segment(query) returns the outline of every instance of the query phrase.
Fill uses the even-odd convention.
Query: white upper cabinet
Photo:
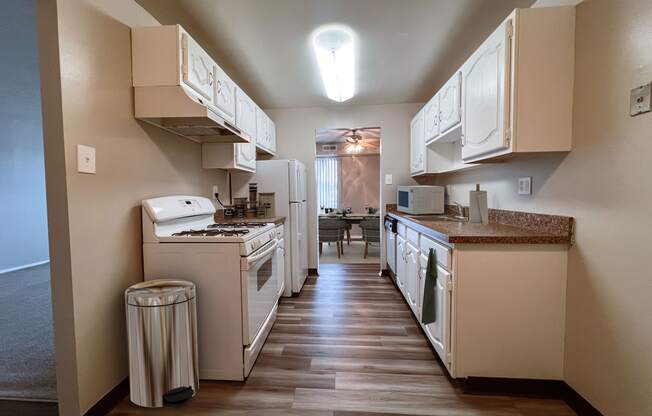
[[[237,88],[236,91],[236,126],[246,134],[250,136],[255,143],[256,136],[256,111],[257,107],[253,100],[250,99],[241,89]]]
[[[425,171],[426,161],[426,151],[424,137],[424,109],[421,109],[413,119],[411,123],[410,131],[411,169],[411,175],[417,175],[422,173]]]
[[[182,72],[183,82],[190,87],[207,100],[207,103],[212,103],[213,99],[214,89],[213,85],[214,81],[214,68],[215,64],[211,57],[186,33],[182,33]]]
[[[412,145],[420,148],[410,150],[414,164],[410,167],[413,174],[450,172],[463,169],[479,162],[521,153],[566,152],[571,150],[573,101],[575,26],[575,7],[558,7],[515,9],[468,59],[464,64],[424,107],[424,136],[427,149],[422,151],[419,141],[413,138]],[[420,155],[425,162],[423,167],[417,162]]]
[[[254,172],[256,167],[256,147],[255,143],[239,143],[234,145],[235,147],[234,164],[236,169]]]
[[[269,125],[268,129],[269,133],[269,138],[270,144],[269,149],[272,154],[276,154],[276,126],[273,120],[272,121],[270,117],[269,121]]]
[[[437,138],[439,134],[440,130],[440,95],[436,94],[424,107],[424,135],[426,144],[428,144]]]
[[[256,142],[257,148],[263,151],[263,153],[270,155],[274,155],[276,151],[276,134],[274,122],[259,108],[256,109],[256,119],[257,131]]]
[[[214,66],[214,103],[217,108],[228,121],[235,123],[236,102],[236,85],[224,71],[216,64]]]
[[[463,80],[462,97],[464,108],[464,114],[462,144],[462,156],[464,160],[495,152],[509,147],[509,141],[510,109],[509,105],[511,41],[512,37],[512,20],[508,19],[496,30],[488,38],[463,66]]]
[[[445,134],[458,125],[461,121],[461,117],[462,113],[461,108],[461,81],[462,79],[461,72],[456,72],[454,76],[446,83],[438,93],[439,99],[439,131],[441,134]]]

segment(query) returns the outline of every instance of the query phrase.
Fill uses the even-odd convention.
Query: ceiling
[[[181,23],[203,46],[244,90],[263,108],[305,107],[331,105],[342,105],[327,100],[309,40],[311,33],[321,25],[335,23],[347,25],[355,32],[357,40],[356,93],[346,104],[358,105],[424,102],[441,86],[509,12],[516,7],[530,7],[532,0],[241,0],[135,0],[163,24]]]
[[[352,134],[352,129],[328,129],[325,128],[316,130],[316,143],[320,144],[329,143],[341,143],[346,142],[346,138]],[[380,139],[380,128],[376,127],[371,128],[364,128],[356,129],[357,134],[361,136],[363,141],[372,140],[376,141]]]

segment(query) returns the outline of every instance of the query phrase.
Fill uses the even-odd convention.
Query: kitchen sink
[[[465,222],[469,220],[466,218],[462,218],[450,215],[445,215],[407,215],[407,217],[414,220],[423,221],[439,221],[460,222]]]

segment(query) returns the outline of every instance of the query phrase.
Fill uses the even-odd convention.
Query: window
[[[330,157],[316,158],[317,197],[319,209],[324,208],[338,208],[339,204],[339,188],[340,162],[339,158]]]

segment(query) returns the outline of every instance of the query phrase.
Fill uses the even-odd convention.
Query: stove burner
[[[207,228],[211,229],[214,228],[256,228],[264,227],[268,224],[257,222],[241,222],[237,223],[217,223],[209,225]]]
[[[189,230],[173,233],[172,236],[206,236],[208,237],[215,236],[236,237],[245,235],[249,233],[249,230],[245,229],[220,229],[212,228],[214,229],[193,230]]]

